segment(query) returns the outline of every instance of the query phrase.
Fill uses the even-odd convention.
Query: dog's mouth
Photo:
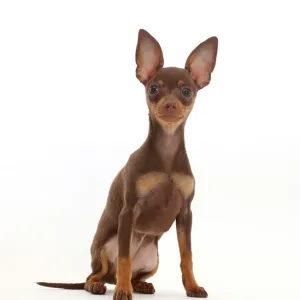
[[[183,117],[184,116],[173,115],[161,114],[156,116],[158,117],[158,118],[167,123],[176,123],[182,119]]]

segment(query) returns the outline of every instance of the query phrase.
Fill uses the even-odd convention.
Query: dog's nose
[[[177,102],[173,100],[168,100],[164,102],[164,108],[165,112],[170,113],[168,114],[173,114],[177,112]]]

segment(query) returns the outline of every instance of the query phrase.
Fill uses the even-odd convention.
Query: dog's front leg
[[[181,211],[176,220],[177,235],[180,253],[181,261],[180,265],[182,274],[182,278],[183,284],[185,288],[187,296],[192,297],[206,298],[208,296],[204,288],[199,286],[196,281],[194,277],[192,256],[191,241],[192,217],[192,212],[189,204],[189,207],[186,207]]]
[[[119,217],[118,238],[118,246],[119,250],[117,264],[117,274],[116,272],[117,281],[113,299],[116,300],[132,300],[132,287],[131,283],[132,271],[132,265],[130,253],[130,248],[132,233],[133,214],[133,210],[132,206],[125,205]]]

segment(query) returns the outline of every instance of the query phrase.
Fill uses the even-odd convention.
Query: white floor
[[[33,288],[24,289],[20,289],[13,291],[3,289],[0,295],[1,299],[14,299],[35,300],[39,300],[41,299],[46,300],[59,299],[63,300],[72,299],[95,299],[95,297],[99,297],[101,299],[112,299],[113,295],[113,287],[110,287],[105,295],[92,295],[84,291],[79,291],[57,290],[53,290],[42,288],[37,288],[33,287]],[[155,295],[146,295],[134,294],[133,299],[167,299],[186,299],[185,294],[181,291],[176,292],[172,291],[157,291]],[[4,290],[4,297],[2,297],[3,293]]]
[[[291,299],[299,300],[300,291],[300,287],[296,289],[289,289],[278,287],[271,289],[258,288],[254,286],[247,289],[236,286],[231,286],[233,287],[223,288],[215,287],[215,289],[209,290],[209,300],[255,300],[259,299],[270,300],[293,300]],[[48,300],[59,299],[61,300],[94,299],[94,297],[98,297],[102,299],[112,299],[113,293],[113,286],[109,286],[106,295],[92,295],[84,291],[74,291],[44,288],[32,285],[33,286],[26,288],[0,289],[0,299],[10,300],[11,299],[36,300]],[[156,293],[153,295],[146,295],[134,294],[132,298],[136,300],[143,299],[162,299],[166,300],[171,299],[188,299],[182,289],[177,288],[173,290],[168,290],[163,288],[159,289],[156,285]]]
[[[208,293],[208,300],[300,300],[300,270],[298,234],[298,226],[283,231],[287,226],[287,221],[276,227],[272,222],[272,228],[267,228],[261,221],[259,229],[253,229],[253,224],[248,223],[246,218],[237,222],[238,226],[228,220],[221,223],[222,216],[214,211],[203,213],[204,209],[196,211],[201,217],[195,218],[193,235],[194,271],[198,283],[204,287]],[[36,285],[35,281],[60,282],[83,282],[90,271],[90,262],[89,247],[98,215],[90,212],[84,216],[72,217],[26,217],[10,222],[11,216],[2,216],[0,223],[4,221],[0,245],[0,300],[30,300],[99,299],[112,299],[114,286],[108,285],[107,296],[95,296],[83,291],[74,291],[41,287]],[[176,237],[176,231],[174,226],[161,240],[159,246],[160,264],[157,274],[150,280],[154,285],[157,292],[153,295],[143,295],[135,294],[133,299],[187,299],[182,285],[179,264],[180,260]],[[294,220],[290,216],[290,223]]]

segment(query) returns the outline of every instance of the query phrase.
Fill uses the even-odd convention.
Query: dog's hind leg
[[[113,222],[104,212],[99,222],[97,231],[94,237],[93,243],[91,247],[91,251],[92,263],[91,261],[92,272],[87,278],[84,288],[85,290],[94,294],[105,294],[106,290],[105,282],[102,278],[108,273],[109,269],[109,261],[105,246],[107,242],[116,231],[117,233],[118,224]]]
[[[97,273],[93,274],[93,273],[88,277],[84,287],[85,290],[93,294],[105,294],[106,290],[105,282],[102,280],[104,276],[108,273],[109,268],[109,264],[108,257],[105,251],[104,247],[101,251],[100,257],[101,265],[100,269]]]

